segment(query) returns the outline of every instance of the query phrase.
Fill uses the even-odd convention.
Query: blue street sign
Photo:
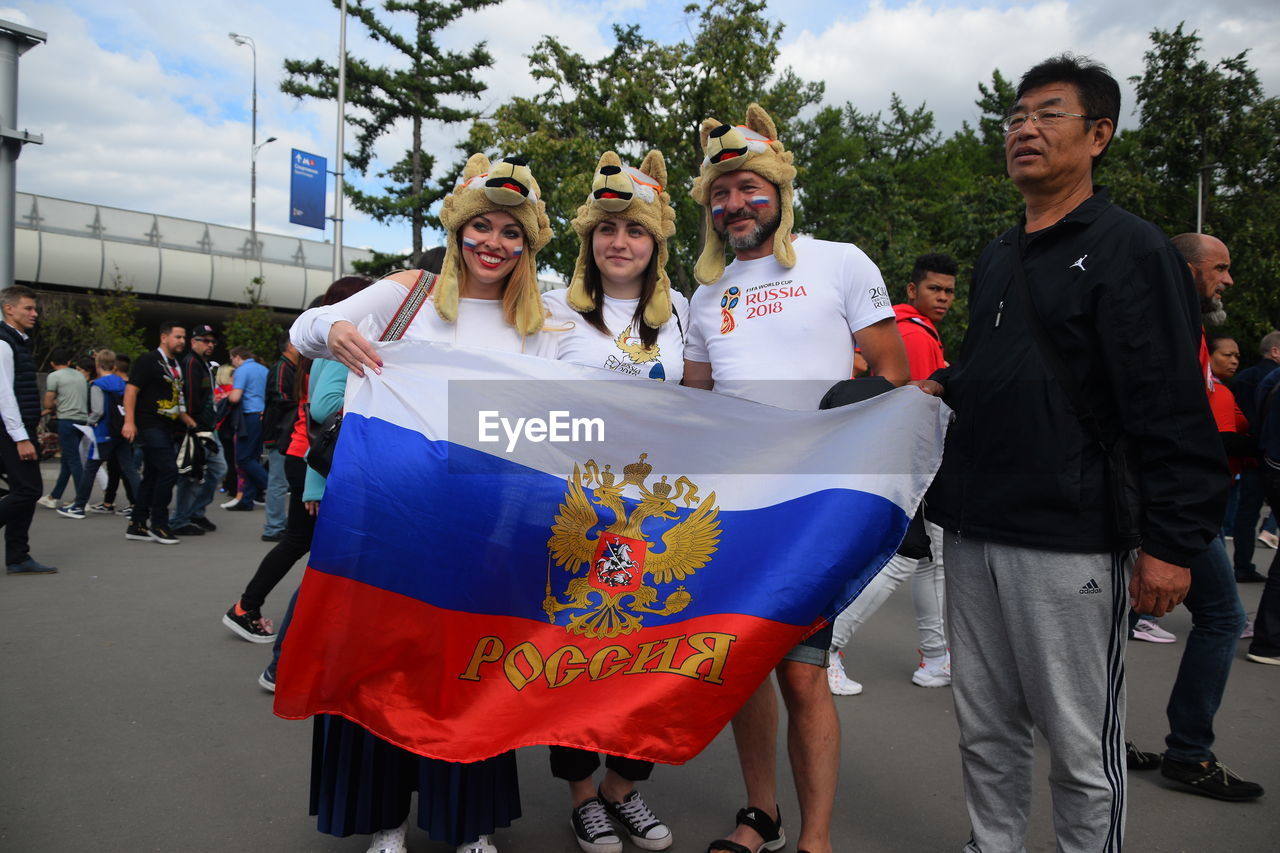
[[[325,221],[326,186],[327,177],[326,158],[292,148],[290,216],[289,221],[293,223],[324,230],[326,226]]]

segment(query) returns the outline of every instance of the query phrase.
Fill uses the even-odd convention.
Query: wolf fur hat
[[[551,240],[552,233],[538,184],[524,161],[509,157],[492,165],[484,154],[477,153],[468,159],[459,182],[452,193],[445,197],[440,213],[440,220],[447,234],[445,256],[434,289],[434,304],[441,318],[450,323],[456,322],[462,266],[458,234],[463,225],[475,216],[492,211],[502,211],[511,215],[524,230],[527,247],[519,263],[525,264],[528,275],[524,279],[524,292],[517,295],[514,326],[521,335],[532,335],[542,329],[544,314],[537,283],[535,254]]]
[[[773,254],[783,267],[792,268],[796,260],[791,234],[793,226],[793,182],[796,175],[792,156],[778,139],[774,122],[762,107],[754,102],[748,106],[745,125],[733,127],[712,118],[705,119],[699,131],[704,157],[699,176],[695,179],[691,192],[694,199],[705,208],[705,239],[703,250],[694,270],[694,277],[701,284],[711,284],[723,275],[725,247],[721,235],[716,231],[709,199],[710,184],[720,176],[738,170],[754,171],[777,187],[780,204],[780,223],[773,240]]]
[[[603,219],[615,216],[634,222],[645,228],[655,241],[656,279],[654,290],[644,310],[643,321],[649,328],[660,328],[671,316],[670,282],[666,269],[668,257],[667,239],[675,233],[675,212],[666,188],[667,174],[663,154],[656,149],[649,152],[638,169],[623,165],[617,153],[608,150],[600,158],[593,179],[592,190],[571,224],[579,236],[580,248],[567,296],[570,307],[585,313],[596,307],[586,285],[586,270],[592,250],[592,232]]]

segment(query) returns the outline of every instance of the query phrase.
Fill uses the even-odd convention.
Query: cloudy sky
[[[261,231],[321,239],[321,231],[288,224],[288,161],[291,147],[334,158],[335,114],[332,103],[298,102],[279,93],[283,59],[337,56],[338,13],[327,0],[112,0],[0,1],[0,18],[45,31],[49,40],[20,59],[19,127],[44,134],[45,145],[27,147],[18,163],[18,188],[22,191],[243,227],[248,226],[252,54],[227,38],[230,31],[251,35],[257,43],[260,140],[276,135],[278,141],[262,148],[258,160],[258,227]],[[1140,72],[1150,29],[1185,22],[1204,38],[1204,57],[1212,61],[1247,50],[1268,95],[1280,94],[1280,5],[1271,0],[998,0],[832,2],[828,0],[770,0],[770,16],[787,16],[782,59],[805,79],[823,80],[830,103],[850,101],[863,110],[882,110],[895,90],[911,106],[927,102],[945,132],[975,118],[976,85],[998,68],[1010,79],[1041,58],[1065,50],[1089,54],[1108,64],[1119,79]],[[484,39],[498,61],[484,76],[490,87],[482,109],[513,93],[533,94],[524,56],[544,32],[594,59],[608,51],[612,23],[639,23],[647,35],[664,42],[687,38],[697,21],[682,12],[687,0],[509,0],[458,21],[440,41],[459,50]],[[405,225],[379,225],[348,209],[344,243],[403,251],[410,243]],[[452,163],[457,132],[436,126],[427,131],[442,163]],[[373,59],[386,50],[348,27],[349,51]],[[407,131],[390,135],[381,149],[391,161],[403,150]],[[1126,83],[1126,113],[1133,99]]]

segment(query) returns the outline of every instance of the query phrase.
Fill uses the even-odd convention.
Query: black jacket
[[[1267,376],[1280,365],[1264,357],[1260,362],[1239,372],[1229,384],[1238,405],[1248,421],[1252,432],[1256,433],[1262,428],[1258,420],[1255,399],[1258,387]]]
[[[1025,239],[1024,265],[1031,294],[1048,334],[1101,425],[1104,443],[1123,442],[1136,488],[1135,520],[1119,524],[1112,509],[1102,448],[1090,438],[1041,359],[1013,278],[1022,224],[989,243],[976,266],[970,296],[970,322],[956,364],[936,374],[957,417],[948,435],[942,467],[929,494],[928,518],[961,535],[1030,548],[1083,553],[1112,552],[1140,545],[1150,555],[1182,566],[1207,547],[1221,523],[1229,479],[1197,359],[1201,331],[1199,303],[1186,263],[1158,228],[1111,204],[1102,189],[1060,222]]]
[[[12,349],[14,366],[13,389],[23,423],[27,430],[29,439],[34,441],[36,437],[36,427],[40,419],[41,411],[41,398],[37,377],[37,368],[33,358],[29,339],[24,339],[22,333],[0,320],[0,340],[6,342]]]

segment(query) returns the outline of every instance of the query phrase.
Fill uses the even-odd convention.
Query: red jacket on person
[[[934,371],[947,366],[943,353],[941,338],[933,323],[913,306],[905,303],[893,306],[900,334],[903,340],[909,362],[911,381],[927,379]]]

